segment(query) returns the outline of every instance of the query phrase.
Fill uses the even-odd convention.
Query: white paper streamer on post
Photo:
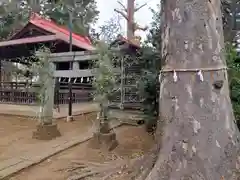
[[[75,78],[73,83],[75,84],[77,79],[78,78]]]
[[[197,73],[200,79],[200,81],[204,82],[202,81],[204,81],[203,75],[201,70],[199,70],[198,73]]]
[[[83,77],[81,77],[80,80],[81,84],[83,81]]]
[[[87,77],[87,82],[89,82],[89,77]]]
[[[68,81],[69,83],[71,80],[71,78],[69,78]]]
[[[60,83],[62,78],[60,76],[59,81]]]
[[[100,112],[98,112],[97,115],[97,120],[101,119],[100,118]]]
[[[173,78],[174,82],[177,82],[178,79],[176,71],[174,69],[173,74]]]
[[[158,78],[159,78],[159,83],[161,83],[161,75],[162,75],[160,71]]]

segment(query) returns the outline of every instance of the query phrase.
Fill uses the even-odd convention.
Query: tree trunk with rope
[[[158,145],[154,152],[156,156],[149,155],[145,160],[152,160],[151,164],[146,161],[142,164],[140,176],[135,179],[157,180],[235,180],[240,178],[240,135],[235,123],[229,93],[226,64],[223,51],[224,45],[221,10],[220,9],[220,0],[165,0],[163,4],[164,13],[163,22],[162,51],[165,63],[161,72],[160,103],[160,117],[156,134]]]

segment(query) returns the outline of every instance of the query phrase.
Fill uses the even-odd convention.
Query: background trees
[[[143,68],[139,82],[139,92],[143,98],[143,111],[146,116],[146,125],[147,131],[151,132],[155,130],[158,117],[159,113],[159,78],[158,78],[161,67],[162,62],[161,61],[161,15],[161,8],[159,3],[157,10],[150,9],[153,14],[153,21],[151,24],[147,38],[143,44],[143,46],[139,52],[140,55],[138,59],[139,63],[142,64]]]
[[[221,7],[223,16],[223,27],[224,33],[226,61],[227,61],[230,92],[230,97],[232,102],[234,114],[235,114],[236,122],[237,123],[239,128],[240,128],[240,98],[239,94],[240,90],[240,74],[239,53],[237,53],[238,45],[239,43],[237,42],[239,38],[238,34],[240,26],[239,25],[239,17],[238,13],[240,12],[240,6],[239,1],[235,0],[222,0],[221,3],[222,1]]]
[[[65,26],[69,26],[69,12],[72,12],[73,20],[72,18],[73,24],[73,32],[88,36],[91,27],[96,21],[99,13],[97,9],[95,0],[78,0],[76,4],[74,0],[70,1],[62,0],[51,1],[45,0],[24,0],[20,1],[16,0],[6,1],[0,4],[0,26],[1,24],[0,33],[0,39],[6,39],[18,30],[22,28],[27,22],[31,13],[32,12],[36,12],[40,14],[53,20],[59,24]]]
[[[228,69],[229,86],[230,92],[230,96],[232,104],[236,122],[237,123],[239,130],[240,128],[240,68],[239,59],[236,51],[234,47],[230,44],[226,44],[225,48],[226,50],[226,58]]]
[[[72,20],[73,24],[73,31],[80,34],[89,36],[89,32],[92,24],[96,23],[97,17],[99,13],[97,9],[96,2],[95,0],[73,0],[69,1],[65,0],[58,0],[57,2],[53,3],[48,3],[48,5],[46,5],[46,15],[48,16],[60,25],[69,26],[69,11],[71,11],[73,18]]]

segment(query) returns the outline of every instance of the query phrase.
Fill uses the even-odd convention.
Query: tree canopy
[[[240,4],[238,0],[221,0],[222,14],[223,23],[224,37],[225,41],[227,41],[229,42],[233,40],[236,34],[238,28],[239,29],[240,27],[238,21],[239,17],[240,18],[238,13],[240,12]]]
[[[59,0],[51,2],[47,0],[21,0],[23,1],[15,0],[5,1],[0,4],[0,38],[5,39],[9,37],[19,29],[25,25],[29,18],[31,12],[35,12],[40,14],[40,15],[44,16],[53,20],[57,23],[64,26],[69,26],[69,13],[72,13],[73,32],[78,33],[84,35],[89,35],[89,31],[92,25],[96,22],[99,12],[98,12],[95,0],[80,0],[76,2],[74,1]]]

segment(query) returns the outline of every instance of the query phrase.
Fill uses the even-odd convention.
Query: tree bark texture
[[[224,46],[222,20],[220,6],[220,0],[165,0],[163,4],[164,13],[162,44],[162,51],[165,63],[161,77],[160,98],[160,115],[161,121],[165,121],[164,131],[162,138],[158,135],[161,130],[160,124],[157,130],[157,138],[161,139],[162,146],[158,154],[157,159],[153,167],[145,179],[152,180],[235,180],[240,178],[239,172],[240,164],[240,154],[239,131],[236,126],[229,96],[228,82],[225,58],[223,51]]]

